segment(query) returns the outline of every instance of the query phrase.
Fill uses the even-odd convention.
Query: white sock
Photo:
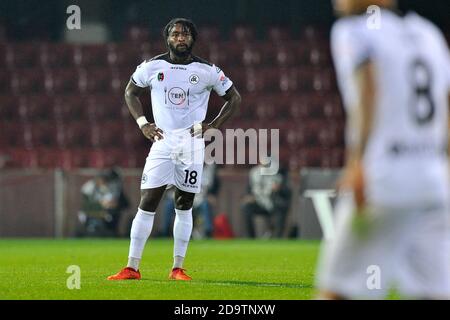
[[[142,210],[143,209],[138,208],[138,211],[133,221],[130,234],[131,242],[130,240],[129,257],[127,267],[130,267],[136,270],[138,270],[143,251],[147,240],[151,233],[153,225],[154,217],[155,213]]]
[[[173,268],[182,268],[183,263],[186,253],[188,245],[191,235],[193,226],[192,213],[192,208],[188,210],[183,210],[175,209],[176,215],[174,223],[173,236],[174,234],[174,261]]]

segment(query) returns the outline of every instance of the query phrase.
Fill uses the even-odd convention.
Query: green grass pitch
[[[166,280],[172,265],[172,256],[173,244],[172,240],[151,239],[146,246],[141,266],[142,281],[107,281],[105,277],[116,272],[126,264],[129,240],[125,239],[81,239],[56,240],[40,239],[1,239],[0,244],[0,299],[96,299],[203,300],[221,299],[229,300],[278,299],[283,300],[312,299],[316,292],[314,288],[314,275],[320,242],[291,240],[191,240],[184,266],[194,281],[186,282]],[[70,265],[80,266],[80,289],[67,289],[67,281],[71,274],[66,272]]]

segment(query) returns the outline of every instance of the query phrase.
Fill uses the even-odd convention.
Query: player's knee
[[[188,210],[192,208],[193,206],[194,196],[189,195],[185,194],[180,194],[175,197],[175,205],[176,209],[183,210]]]
[[[149,192],[142,192],[141,194],[141,198],[139,206],[139,208],[145,211],[154,212],[155,212],[158,204],[158,199],[155,197]]]

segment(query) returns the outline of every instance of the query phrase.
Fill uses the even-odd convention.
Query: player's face
[[[193,39],[190,30],[181,24],[175,24],[175,26],[170,30],[168,36],[168,40],[167,38],[169,48],[172,52],[178,56],[186,56],[191,53],[193,44]]]

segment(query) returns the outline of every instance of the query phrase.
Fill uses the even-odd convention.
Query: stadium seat
[[[94,125],[90,125],[89,132],[90,130],[90,145],[94,148],[105,148],[116,147],[121,148],[124,144],[124,132],[122,124],[120,121],[108,121],[106,122],[102,122]]]
[[[126,67],[134,70],[134,68],[143,61],[139,47],[140,46],[131,46],[127,43],[111,43],[107,45],[107,55],[106,60],[111,67],[116,68],[122,68]]]
[[[255,32],[254,28],[250,26],[240,25],[241,26],[236,26],[232,29],[230,39],[231,41],[239,43],[246,43],[251,42],[256,40],[255,37]]]
[[[343,167],[344,163],[344,148],[325,148],[323,149],[322,150],[322,154],[320,166],[324,168],[339,168]]]
[[[109,149],[104,149],[100,150],[96,149],[92,149],[88,151],[89,167],[97,168],[99,169],[110,168],[114,166],[119,166],[121,162],[121,158],[123,154],[123,149],[113,148]]]
[[[6,51],[6,63],[8,68],[12,70],[23,69],[28,69],[40,66],[39,65],[39,54],[38,56],[39,48],[39,44],[35,43],[12,43],[7,46]]]
[[[46,81],[44,72],[39,68],[34,69],[28,69],[18,70],[11,73],[11,93],[17,95],[17,96],[30,94],[41,93],[45,92],[45,87]]]
[[[19,119],[19,109],[17,105],[17,97],[13,96],[9,94],[8,95],[4,94],[5,95],[0,95],[0,120],[3,121],[18,121]]]
[[[27,95],[16,98],[16,108],[18,108],[19,113],[22,120],[29,123],[36,121],[49,119],[52,113],[53,98],[43,94],[39,95]]]
[[[266,31],[266,39],[271,43],[277,44],[279,43],[283,43],[291,40],[292,36],[290,28],[286,26],[282,27],[283,26],[269,26]]]
[[[34,168],[38,167],[38,155],[36,150],[25,149],[21,148],[12,148],[5,150],[6,155],[10,158],[10,167],[30,168]]]
[[[57,141],[58,147],[63,149],[68,148],[74,148],[89,147],[89,123],[82,121],[63,123],[56,123]]]
[[[36,53],[39,55],[40,64],[42,68],[48,69],[63,68],[63,69],[72,67],[75,65],[74,58],[74,48],[72,45],[63,43],[46,43],[40,46],[40,51]]]
[[[90,95],[86,97],[86,102],[85,106],[89,121],[92,123],[98,123],[102,122],[106,120],[119,119],[121,116],[123,106],[124,107],[122,95],[116,96],[106,94],[104,95]]]
[[[73,68],[68,68],[64,69],[57,69],[49,71],[46,76],[45,85],[45,89],[48,95],[68,94],[75,94],[79,92],[79,73],[77,69]]]
[[[82,96],[78,95],[58,95],[54,98],[53,111],[52,109],[54,119],[58,122],[63,123],[67,123],[75,121],[87,121],[88,118],[87,115],[86,98]]]
[[[146,26],[143,26],[133,25],[126,28],[124,36],[124,40],[127,42],[138,43],[146,42],[150,41],[150,28]]]
[[[108,49],[106,45],[100,44],[90,44],[88,45],[80,45],[74,47],[74,62],[77,67],[81,68],[100,67],[105,67],[108,63],[107,59],[108,55]]]
[[[34,148],[47,147],[51,148],[56,146],[57,137],[55,124],[49,121],[35,121],[30,125],[31,131],[32,147]]]
[[[92,94],[107,93],[113,89],[113,79],[111,71],[109,68],[104,68],[90,67],[92,68],[80,69],[79,72],[79,89],[80,93],[85,94]]]
[[[204,43],[215,42],[221,39],[221,34],[219,28],[215,25],[203,25],[199,33],[199,38],[197,42],[200,44],[200,43]]]

